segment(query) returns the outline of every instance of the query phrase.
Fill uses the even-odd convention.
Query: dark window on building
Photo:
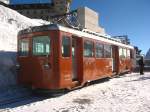
[[[37,37],[33,37],[33,51],[32,49],[33,55],[41,55],[39,56],[45,55],[49,55],[51,50],[50,45],[51,47],[50,42],[50,37],[48,36],[35,36]]]
[[[29,14],[31,13],[27,10],[26,13]]]
[[[19,40],[19,56],[27,56],[29,52],[29,40],[25,39],[21,39],[23,40]]]
[[[42,15],[44,13],[42,9],[41,12]]]
[[[93,48],[94,50],[93,42],[89,41],[85,41],[84,44],[84,57],[93,57],[94,55]]]
[[[109,45],[105,44],[104,47],[104,58],[111,58],[112,54],[112,50],[110,49],[112,49],[111,46],[112,45]]]
[[[70,57],[70,38],[68,37],[63,37],[62,42],[62,56],[65,57]]]
[[[96,58],[102,58],[103,56],[103,48],[104,48],[103,44],[99,43],[96,43],[96,47],[95,45],[96,49]]]
[[[37,11],[36,10],[32,11],[35,13],[33,14],[37,14]]]

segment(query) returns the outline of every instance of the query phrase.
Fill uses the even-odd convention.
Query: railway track
[[[13,86],[5,88],[4,89],[0,89],[0,108],[4,107],[5,106],[10,105],[14,103],[21,102],[28,99],[32,98],[32,93],[30,89],[22,87],[16,86],[11,87]]]

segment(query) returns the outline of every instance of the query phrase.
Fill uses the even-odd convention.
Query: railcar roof
[[[89,33],[74,29],[65,27],[63,26],[61,26],[57,24],[51,24],[49,25],[38,26],[27,28],[29,29],[21,30],[18,34],[18,36],[21,36],[22,35],[31,33],[36,32],[40,32],[52,30],[58,30],[70,33],[72,33],[72,34],[80,37],[89,38],[102,41],[113,45],[117,45],[122,47],[131,48],[129,49],[134,49],[134,48],[133,46],[124,44],[108,37],[108,36],[101,34],[96,33],[94,34],[90,32]]]

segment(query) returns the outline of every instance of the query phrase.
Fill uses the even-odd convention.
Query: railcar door
[[[114,46],[113,44],[112,48],[112,52],[113,62],[113,71],[114,73],[118,73],[119,65],[119,57],[118,46]]]
[[[78,79],[77,74],[77,42],[76,38],[73,37],[72,40],[72,79],[73,81]]]
[[[82,44],[83,46],[82,42],[82,38],[80,38],[76,36],[72,36],[72,81],[77,81],[81,82],[82,80],[82,76],[83,72],[82,74],[83,70],[82,68],[83,66],[83,50],[82,52],[83,47]]]

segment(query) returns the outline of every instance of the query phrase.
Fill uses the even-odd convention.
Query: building
[[[82,7],[77,9],[77,13],[78,17],[77,17],[82,29],[87,29],[98,33],[102,33],[105,34],[105,32],[104,28],[100,27],[99,22],[99,14],[95,11],[87,7]]]
[[[76,27],[80,27],[80,29],[85,29],[98,33],[106,34],[104,28],[100,27],[99,22],[99,14],[95,11],[87,7],[83,7],[79,8],[75,11],[77,15],[76,16],[72,18],[72,15],[65,15],[69,13],[70,13],[70,5],[72,1],[73,0],[10,0],[10,8],[11,8],[17,11],[23,15],[30,18],[47,20],[48,21],[52,21],[52,22],[67,26],[71,26],[71,27],[75,25]],[[60,20],[62,21],[59,21]]]
[[[32,18],[39,19],[50,20],[52,16],[54,16],[64,14],[69,12],[71,0],[70,2],[67,0],[10,0],[10,8],[11,8],[18,11],[18,12],[27,17]]]
[[[54,10],[53,5],[51,1],[52,0],[10,0],[10,2],[9,7],[17,11],[23,15],[30,18],[41,19],[48,20],[50,17],[51,16],[55,15],[54,14]]]

